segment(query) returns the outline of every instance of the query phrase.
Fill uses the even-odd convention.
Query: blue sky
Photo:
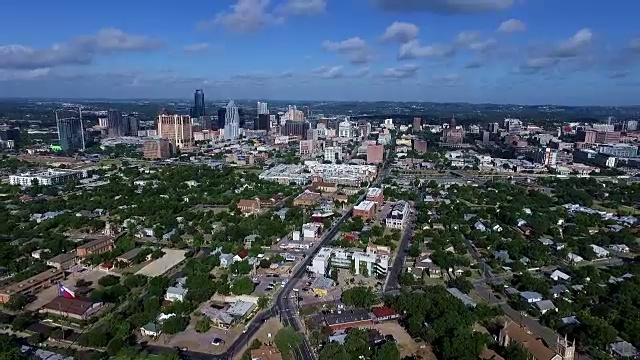
[[[195,88],[204,88],[207,99],[241,99],[447,101],[537,104],[615,105],[639,104],[640,29],[637,25],[640,1],[558,0],[205,0],[114,0],[110,1],[60,0],[6,1],[0,14],[0,97],[78,97],[141,98],[190,97]]]

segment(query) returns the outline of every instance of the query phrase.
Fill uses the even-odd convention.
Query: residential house
[[[147,336],[155,338],[159,336],[162,332],[161,330],[161,326],[155,323],[150,322],[140,328],[141,333],[143,336]]]
[[[564,295],[564,294],[569,292],[568,288],[564,285],[556,285],[551,288],[550,292],[554,298],[556,298]]]
[[[541,243],[546,246],[550,246],[554,244],[554,240],[548,237],[541,237],[537,240]]]
[[[538,309],[543,315],[549,311],[557,311],[556,307],[555,306],[551,300],[542,300],[534,303],[534,307]]]
[[[376,321],[379,322],[396,319],[400,317],[400,315],[390,308],[385,306],[381,306],[383,307],[376,307],[372,309],[372,312],[376,318]]]
[[[611,353],[615,355],[616,357],[621,358],[630,359],[634,359],[638,357],[639,353],[636,347],[629,343],[625,341],[617,341],[619,342],[609,344],[608,347]]]
[[[224,268],[228,268],[234,261],[234,255],[232,254],[221,254],[220,257],[220,266]]]
[[[249,255],[248,250],[243,248],[243,249],[238,252],[233,258],[233,261],[236,262],[245,260],[248,256]]]
[[[612,251],[622,253],[628,253],[630,252],[630,248],[627,245],[623,244],[613,244],[615,245],[610,245],[609,248]]]
[[[185,301],[186,294],[188,293],[188,289],[185,288],[187,279],[185,276],[180,278],[176,279],[174,286],[167,288],[164,299],[171,302],[178,301]]]
[[[551,279],[555,281],[568,281],[572,278],[569,275],[559,270],[555,270],[550,276]]]
[[[281,352],[275,347],[264,344],[262,344],[259,348],[251,350],[251,360],[282,360],[283,358]]]
[[[485,225],[482,222],[478,221],[474,224],[474,228],[479,231],[484,232],[487,230]]]
[[[570,262],[575,263],[581,262],[584,261],[584,258],[576,254],[570,252],[567,256],[567,258]]]
[[[592,244],[590,245],[594,252],[597,258],[604,258],[609,257],[610,253],[609,251],[601,247],[594,244]]]
[[[540,293],[528,291],[524,291],[519,294],[521,300],[523,301],[531,304],[542,300],[542,296]]]

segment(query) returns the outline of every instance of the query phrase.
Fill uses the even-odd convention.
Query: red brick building
[[[97,239],[89,242],[85,244],[81,245],[76,248],[76,255],[79,257],[86,257],[93,254],[100,254],[112,251],[114,246],[114,240],[111,238],[104,238],[102,239]]]
[[[370,144],[367,147],[367,163],[370,164],[379,164],[383,163],[384,159],[384,146],[382,145]]]
[[[353,217],[355,218],[359,217],[364,221],[373,219],[375,216],[375,209],[376,203],[369,201],[365,200],[353,208]]]
[[[368,189],[367,194],[365,200],[370,201],[376,203],[378,207],[382,207],[384,202],[384,198],[383,191],[381,188],[373,188],[373,187]]]

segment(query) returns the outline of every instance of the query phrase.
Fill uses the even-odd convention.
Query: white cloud
[[[405,22],[395,22],[389,26],[384,33],[381,38],[382,41],[397,41],[401,43],[405,43],[418,38],[419,32],[419,27],[414,24]]]
[[[512,18],[504,21],[501,23],[498,29],[498,32],[505,33],[513,33],[517,32],[526,31],[527,28],[525,24],[521,21],[517,19]]]
[[[303,15],[313,15],[322,13],[326,12],[326,0],[289,0],[287,4],[277,10],[286,15],[302,16]]]
[[[640,36],[638,37],[636,37],[630,40],[628,47],[628,51],[629,50],[636,52],[640,52]]]
[[[459,46],[466,47],[480,39],[482,35],[480,32],[476,31],[463,31],[458,34],[456,38],[456,42]]]
[[[64,43],[55,44],[48,48],[34,48],[29,46],[16,44],[0,46],[0,69],[35,69],[71,65],[79,65],[91,63],[97,54],[154,50],[162,46],[161,41],[142,35],[132,35],[118,29],[109,28],[100,30],[96,35],[81,36]]]
[[[415,76],[420,68],[417,64],[407,64],[399,67],[394,67],[385,69],[382,74],[383,77],[401,79],[406,78],[410,78]]]
[[[37,68],[39,69],[27,70],[6,70],[0,69],[0,81],[21,81],[38,80],[46,77],[51,74],[51,68]]]
[[[229,10],[218,13],[212,23],[223,25],[228,31],[244,33],[256,31],[268,24],[279,21],[269,11],[270,0],[239,0],[236,4],[231,6]]]
[[[592,43],[593,37],[593,32],[589,28],[585,28],[580,30],[570,38],[562,42],[551,51],[550,56],[560,58],[567,58],[576,57]]]
[[[192,44],[184,46],[183,50],[188,53],[192,53],[205,51],[210,49],[210,44],[208,43],[194,43],[196,44]]]
[[[474,13],[498,11],[507,9],[513,6],[515,0],[373,0],[378,6],[385,10],[403,12],[431,12],[445,14]]]
[[[353,64],[364,64],[370,62],[372,59],[371,52],[367,43],[367,42],[359,37],[353,37],[340,42],[324,41],[322,44],[323,49],[348,56],[350,60]]]
[[[445,44],[436,44],[425,46],[421,46],[418,40],[413,40],[409,42],[402,45],[399,50],[398,59],[402,60],[407,59],[411,59],[431,57],[449,57],[455,55],[455,49],[453,46]]]

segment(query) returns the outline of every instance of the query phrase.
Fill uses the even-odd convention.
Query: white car
[[[218,338],[214,338],[211,343],[212,345],[217,346],[223,345],[226,342],[222,339]]]

